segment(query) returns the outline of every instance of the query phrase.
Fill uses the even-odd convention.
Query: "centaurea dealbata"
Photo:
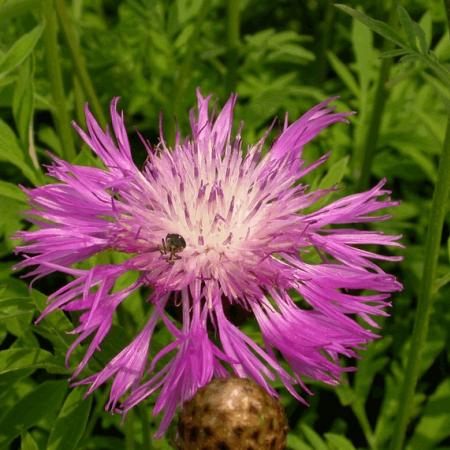
[[[72,375],[78,378],[110,330],[117,308],[142,286],[150,286],[151,313],[143,330],[99,372],[77,382],[89,385],[88,394],[112,379],[108,409],[126,411],[156,393],[155,414],[164,412],[157,435],[163,435],[179,406],[213,378],[232,374],[253,379],[274,396],[276,392],[269,382],[279,378],[292,395],[304,402],[295,385],[308,392],[304,377],[335,385],[346,368],[339,363],[339,356],[356,357],[356,351],[375,338],[373,316],[386,315],[390,294],[402,288],[395,278],[378,267],[378,261],[397,261],[398,257],[379,254],[363,246],[399,246],[398,237],[363,229],[355,224],[381,222],[390,216],[376,213],[397,203],[390,200],[384,179],[368,191],[344,197],[316,210],[311,207],[331,190],[312,190],[300,180],[328,159],[328,153],[308,166],[302,158],[303,147],[328,125],[345,121],[349,113],[337,113],[328,106],[330,100],[320,103],[284,129],[265,154],[263,150],[268,134],[244,152],[240,134],[232,136],[233,114],[236,98],[233,94],[215,119],[208,113],[209,98],[198,93],[198,111],[190,114],[192,137],[168,147],[163,139],[154,147],[144,140],[148,156],[142,171],[134,162],[122,114],[117,112],[117,98],[111,104],[112,133],[102,130],[86,107],[87,132],[74,125],[83,140],[101,160],[105,168],[78,166],[55,157],[47,173],[58,182],[27,190],[32,208],[27,214],[35,228],[17,233],[23,244],[17,248],[26,257],[16,268],[34,267],[28,275],[39,278],[56,271],[66,274],[71,281],[48,297],[49,303],[39,320],[57,309],[81,312],[78,326],[72,331],[77,337],[67,353],[67,359],[76,347],[86,341],[85,355]],[[258,345],[231,320],[227,309],[233,304],[254,315],[265,345]],[[121,264],[99,264],[87,270],[73,266],[103,250],[116,250],[129,256]],[[159,353],[150,356],[151,337],[159,320],[163,322],[173,338]],[[139,272],[137,280],[122,290],[113,290],[116,280],[129,271]],[[304,256],[313,249],[321,255],[321,263],[311,263]],[[181,309],[179,322],[167,312],[169,304]],[[278,355],[287,361],[290,371],[279,362]],[[294,293],[303,303],[292,300]],[[371,326],[365,328],[357,318]],[[171,356],[164,366],[160,361]]]

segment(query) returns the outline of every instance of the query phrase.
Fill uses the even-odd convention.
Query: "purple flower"
[[[28,275],[38,278],[57,271],[70,275],[71,281],[51,295],[40,320],[55,309],[81,312],[79,324],[72,332],[78,335],[68,353],[88,338],[92,338],[73,377],[81,373],[110,330],[117,307],[143,285],[153,288],[148,300],[153,311],[141,332],[99,372],[76,383],[90,385],[88,394],[111,378],[112,386],[107,409],[126,411],[158,391],[154,413],[164,412],[157,437],[165,432],[178,406],[213,378],[233,372],[240,377],[251,377],[273,395],[277,394],[268,382],[278,377],[290,392],[301,401],[296,385],[309,392],[304,383],[304,376],[335,385],[343,372],[351,369],[339,366],[340,354],[349,357],[378,335],[355,320],[357,316],[373,327],[378,327],[371,317],[384,315],[390,293],[402,289],[399,283],[376,264],[377,260],[399,261],[399,256],[385,256],[363,249],[363,245],[399,246],[398,236],[352,228],[350,224],[383,221],[390,216],[373,214],[394,204],[382,181],[367,192],[347,196],[315,211],[311,207],[331,190],[312,191],[297,181],[328,159],[326,154],[308,167],[302,159],[302,148],[330,123],[345,122],[349,113],[335,113],[325,100],[282,131],[265,156],[262,151],[267,135],[244,152],[240,135],[231,135],[236,96],[232,96],[215,119],[208,115],[208,99],[198,94],[198,114],[191,113],[192,138],[181,141],[178,135],[174,149],[168,149],[163,138],[155,148],[145,141],[148,156],[142,171],[134,164],[122,114],[116,112],[117,98],[110,104],[114,136],[100,128],[90,111],[86,108],[87,133],[75,126],[85,143],[99,156],[105,168],[83,167],[54,158],[48,173],[58,182],[26,191],[32,207],[28,214],[36,229],[17,233],[24,244],[16,248],[27,256],[16,268],[34,267]],[[258,345],[231,321],[229,311],[231,303],[255,315],[265,345]],[[90,269],[74,268],[74,264],[108,248],[125,253],[129,258],[119,264],[100,264]],[[163,322],[174,339],[151,359],[150,354],[152,335],[158,320]],[[137,280],[122,290],[114,289],[117,279],[130,270],[139,273]],[[167,312],[167,306],[179,307],[182,320],[176,321]],[[276,351],[289,363],[290,371],[279,363]],[[291,297],[303,299],[304,308]]]

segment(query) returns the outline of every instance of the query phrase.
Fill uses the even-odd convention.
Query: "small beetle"
[[[184,238],[180,235],[175,233],[168,233],[165,239],[162,239],[162,245],[159,246],[159,249],[162,255],[169,255],[164,257],[165,260],[170,263],[173,264],[175,260],[181,259],[181,257],[177,254],[184,250],[186,246],[186,242]]]

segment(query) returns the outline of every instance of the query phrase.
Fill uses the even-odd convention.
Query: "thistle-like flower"
[[[396,203],[389,199],[384,180],[366,192],[348,196],[315,210],[311,207],[331,190],[310,191],[300,179],[328,159],[326,154],[308,167],[302,159],[302,148],[330,123],[345,122],[349,113],[335,113],[325,100],[284,129],[264,156],[262,151],[267,135],[243,152],[240,134],[232,138],[233,112],[236,98],[233,94],[215,119],[208,114],[209,97],[205,98],[198,92],[198,113],[191,112],[192,138],[177,142],[170,150],[162,137],[156,148],[144,141],[148,156],[142,171],[134,164],[122,114],[116,112],[117,98],[110,104],[114,136],[101,128],[86,108],[87,133],[74,125],[81,137],[103,162],[104,168],[88,167],[72,164],[55,157],[48,172],[58,183],[25,190],[33,208],[27,213],[37,229],[17,233],[23,244],[16,249],[26,255],[16,268],[35,266],[29,275],[39,278],[56,271],[67,274],[72,280],[48,297],[49,303],[39,320],[56,309],[81,312],[78,325],[72,332],[78,335],[68,352],[67,359],[78,345],[92,337],[73,376],[78,377],[109,332],[117,308],[142,286],[151,286],[152,312],[140,334],[99,372],[77,382],[90,385],[89,394],[109,379],[113,380],[107,409],[125,411],[157,392],[154,414],[163,413],[157,436],[164,434],[177,408],[211,380],[231,373],[253,379],[274,396],[276,392],[269,382],[277,377],[296,398],[304,402],[295,385],[309,392],[303,381],[305,377],[336,385],[345,368],[339,365],[339,355],[354,357],[359,349],[378,335],[354,320],[358,317],[373,327],[378,326],[371,316],[384,315],[390,293],[402,289],[399,283],[376,264],[377,260],[397,261],[397,256],[384,256],[359,247],[363,245],[399,246],[398,237],[346,225],[383,221],[390,216],[373,214]],[[232,303],[255,316],[265,345],[258,345],[234,324],[227,311]],[[86,270],[73,265],[109,248],[129,255],[121,264],[100,264]],[[151,339],[158,321],[163,321],[174,340],[150,358]],[[139,278],[126,288],[114,289],[117,279],[130,270],[139,272]],[[180,308],[181,321],[174,320],[166,311],[169,303]],[[290,371],[279,363],[276,351],[289,363]],[[309,255],[316,250],[321,262],[313,262]],[[301,306],[294,298],[303,298]]]

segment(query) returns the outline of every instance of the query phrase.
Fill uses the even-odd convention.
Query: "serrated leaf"
[[[7,75],[11,71],[21,64],[29,55],[33,50],[42,34],[44,28],[44,24],[40,24],[31,31],[18,39],[4,55],[0,62],[0,79]]]
[[[46,449],[49,450],[75,450],[84,432],[91,407],[93,397],[83,398],[83,389],[76,389],[70,392],[63,405],[50,434]]]
[[[348,14],[365,25],[373,31],[385,38],[393,42],[404,49],[405,43],[402,37],[391,27],[387,24],[381,21],[373,19],[370,17],[346,5],[340,4],[335,4],[336,7],[341,10]]]
[[[31,392],[22,398],[5,414],[0,422],[0,446],[5,446],[25,430],[36,424],[41,420],[43,416],[48,416],[55,413],[59,407],[64,397],[67,387],[67,381],[46,381],[39,385]]]
[[[32,436],[28,433],[24,433],[22,436],[21,443],[21,450],[39,450],[39,448],[36,442]]]

